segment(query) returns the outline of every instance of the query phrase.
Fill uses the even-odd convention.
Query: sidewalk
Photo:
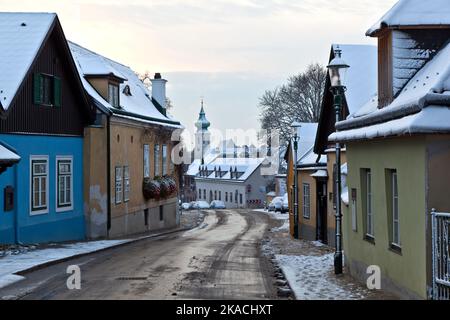
[[[280,267],[294,294],[297,300],[376,300],[397,299],[397,298],[382,291],[377,291],[369,290],[364,286],[353,279],[350,275],[345,273],[339,276],[334,275],[334,253],[333,249],[317,241],[314,242],[302,240],[295,240],[290,237],[288,228],[289,226],[288,215],[283,215],[264,212],[270,216],[274,226],[263,241],[262,249],[265,255],[276,265]]]
[[[23,273],[78,257],[139,241],[164,235],[189,230],[198,226],[203,220],[205,214],[196,212],[186,212],[181,217],[181,222],[179,228],[164,231],[160,232],[137,235],[131,238],[124,239],[110,240],[91,241],[62,244],[48,244],[41,246],[12,246],[2,250],[0,247],[0,289],[24,279]]]

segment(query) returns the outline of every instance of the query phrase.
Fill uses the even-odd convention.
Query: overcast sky
[[[271,89],[283,83],[288,76],[301,72],[311,62],[327,63],[331,43],[375,43],[364,35],[366,30],[382,16],[397,0],[180,0],[0,0],[1,11],[37,11],[58,13],[67,38],[77,43],[129,66],[139,72],[161,72],[169,81],[168,94],[176,106],[172,113],[190,129],[198,116],[200,96],[205,98],[207,116],[215,128],[223,130],[230,128],[258,128],[258,99],[266,89]]]

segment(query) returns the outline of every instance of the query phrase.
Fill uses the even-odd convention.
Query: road
[[[261,254],[260,249],[261,240],[268,228],[269,219],[265,214],[241,211],[224,210],[216,212],[210,210],[200,227],[186,232],[145,240],[55,265],[26,274],[26,279],[0,291],[0,297],[15,297],[23,299],[87,299],[92,300],[107,299],[276,299],[276,291],[273,285],[271,266]],[[81,268],[81,290],[69,290],[66,285],[68,275],[66,271],[67,266],[76,264]]]

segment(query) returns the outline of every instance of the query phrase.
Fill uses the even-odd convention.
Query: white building
[[[227,208],[260,208],[264,206],[264,202],[266,198],[267,187],[273,180],[273,176],[265,176],[261,172],[265,158],[218,158],[213,161],[205,165],[200,166],[195,181],[197,192],[197,200],[205,201],[209,203],[214,200],[219,200],[224,202]]]

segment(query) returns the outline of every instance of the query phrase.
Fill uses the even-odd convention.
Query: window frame
[[[400,225],[400,216],[399,203],[398,180],[398,175],[397,170],[391,170],[390,175],[391,173],[392,203],[392,240],[391,245],[395,247],[401,248]],[[395,227],[397,223],[397,228]],[[396,238],[397,235],[397,240]]]
[[[123,167],[123,180],[122,184],[123,188],[123,202],[126,203],[130,201],[130,191],[131,187],[130,182],[130,173],[129,169],[130,169],[128,165],[124,166]]]
[[[168,149],[166,144],[162,144],[161,149],[161,155],[162,167],[161,165],[162,176],[164,176],[168,174],[168,165],[167,161],[168,157]]]
[[[303,183],[302,189],[303,191],[302,196],[303,194],[303,201],[302,205],[303,217],[306,219],[310,219],[311,217],[311,187],[309,183]],[[306,194],[306,189],[308,190],[308,194]]]
[[[143,177],[146,178],[150,178],[151,176],[150,156],[150,145],[148,144],[144,144],[143,147]]]
[[[48,214],[49,212],[49,156],[42,156],[30,155],[30,170],[29,174],[30,178],[29,195],[30,212],[29,215],[34,216]],[[46,170],[45,179],[46,177],[45,203],[45,207],[43,206],[38,207],[34,208],[34,200],[33,202],[34,194],[34,179],[35,175],[33,169],[34,162],[45,162]],[[40,177],[44,177],[44,175],[39,175]]]
[[[72,211],[74,208],[74,196],[73,187],[74,183],[73,181],[74,177],[73,156],[56,156],[55,163],[55,187],[56,193],[55,202],[56,212],[61,212]],[[59,186],[60,188],[59,179],[62,174],[60,174],[59,167],[60,162],[66,162],[70,163],[70,175],[64,174],[65,177],[70,176],[70,200],[71,200],[70,204],[60,204],[60,200],[59,197],[60,193]]]
[[[365,236],[371,239],[375,238],[374,220],[373,207],[373,203],[372,180],[372,172],[370,169],[366,169],[365,171],[366,193],[365,191],[366,201],[366,212],[365,210],[366,218],[366,229]]]
[[[108,82],[108,102],[112,107],[116,108],[120,108],[120,95],[119,90],[120,92],[119,85],[117,84],[115,84],[111,82]],[[112,87],[112,91],[111,93],[111,89]],[[112,93],[112,97],[111,95]]]
[[[117,205],[122,204],[123,200],[123,167],[121,166],[116,166],[115,169],[115,204]],[[118,182],[120,182],[120,187],[119,189]],[[120,174],[118,174],[118,170],[120,170]],[[118,197],[119,195],[120,197],[120,198]]]
[[[160,172],[161,170],[160,165],[161,167],[160,160],[160,149],[161,149],[159,144],[155,144],[154,147],[154,175],[155,177],[160,176]]]

